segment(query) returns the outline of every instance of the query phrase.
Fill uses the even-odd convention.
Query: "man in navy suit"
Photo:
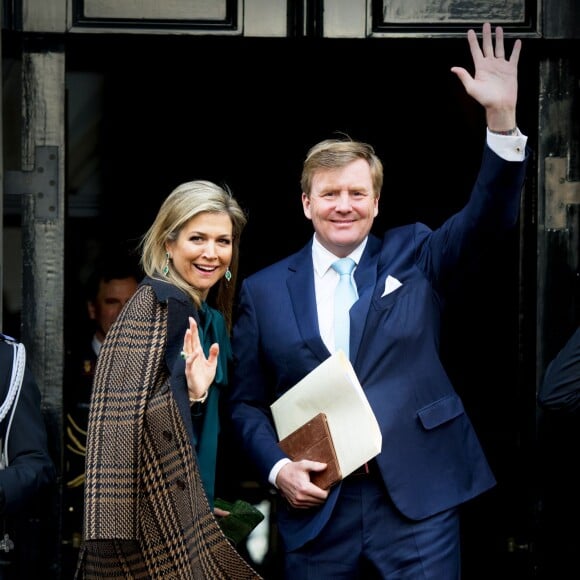
[[[565,578],[578,574],[578,547],[580,543],[580,532],[578,525],[580,514],[580,501],[577,496],[580,485],[576,459],[580,442],[580,327],[577,327],[554,358],[549,362],[537,393],[537,400],[541,412],[539,416],[539,445],[541,463],[540,478],[542,493],[541,526],[538,544],[541,564],[547,578]]]
[[[381,578],[449,580],[460,577],[460,543],[458,506],[495,486],[495,480],[468,416],[443,367],[439,354],[441,303],[455,274],[495,237],[512,229],[517,221],[527,162],[526,138],[516,126],[517,68],[521,42],[516,39],[509,59],[504,56],[503,29],[496,27],[494,48],[491,26],[483,25],[481,47],[473,29],[467,35],[475,69],[474,77],[461,67],[451,68],[470,95],[486,109],[487,137],[480,171],[466,206],[435,231],[419,223],[388,230],[381,240],[370,233],[378,208],[384,168],[370,145],[346,139],[328,139],[311,148],[304,163],[301,182],[304,215],[313,222],[314,237],[302,250],[248,277],[241,286],[238,315],[233,334],[235,365],[231,409],[234,427],[262,477],[278,489],[281,500],[276,519],[285,552],[285,572],[287,579]],[[334,352],[333,323],[333,293],[339,277],[330,265],[337,259],[349,256],[357,264],[353,275],[359,297],[350,310],[350,359],[382,430],[383,450],[374,460],[326,492],[310,482],[310,473],[324,469],[326,464],[305,460],[292,462],[280,449],[268,406]]]

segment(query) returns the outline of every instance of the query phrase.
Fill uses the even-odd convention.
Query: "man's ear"
[[[309,219],[311,219],[310,203],[310,199],[308,195],[307,194],[303,192],[302,195],[302,199],[303,209],[305,216]]]
[[[92,321],[96,319],[96,309],[94,303],[91,301],[87,301],[87,309],[89,317]]]

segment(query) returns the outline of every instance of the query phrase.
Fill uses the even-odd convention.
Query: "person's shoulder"
[[[142,282],[127,302],[123,308],[122,315],[131,317],[143,307],[144,304],[154,303],[158,302],[158,297],[153,285]]]
[[[172,293],[176,291],[181,292],[174,285],[152,278],[146,277],[125,305],[122,311],[113,326],[130,321],[141,321],[150,320],[156,318],[159,312],[159,309],[167,306],[169,298],[173,297]]]
[[[179,288],[170,282],[163,280],[146,276],[141,282],[138,290],[149,296],[154,295],[156,299],[159,303],[167,303],[168,299],[172,299],[189,302],[188,296]]]
[[[568,340],[569,343],[576,344],[580,344],[580,326],[578,326],[571,335],[569,339]]]
[[[387,229],[384,233],[382,239],[382,246],[384,248],[395,243],[402,246],[407,245],[415,240],[419,237],[426,235],[432,232],[431,228],[420,222],[413,223],[400,225]],[[369,241],[371,240],[371,236],[369,236]]]
[[[0,333],[0,342],[14,344],[18,344],[18,341],[14,338],[6,334],[2,333]]]
[[[96,360],[97,356],[93,347],[93,334],[84,334],[81,336],[75,337],[67,349],[66,354],[67,366],[77,369],[78,368],[84,369],[88,366],[92,366]]]
[[[311,243],[299,250],[299,251],[284,257],[270,264],[259,269],[246,277],[246,280],[253,282],[272,278],[277,279],[290,271],[293,271],[300,267],[301,263],[306,259],[311,263]]]
[[[577,327],[554,358],[554,365],[560,368],[568,368],[571,362],[578,363],[580,362],[580,327]]]
[[[0,333],[0,367],[8,368],[9,371],[12,367],[12,362],[14,355],[14,348],[16,345],[20,345],[19,341],[12,337],[6,334]]]
[[[7,353],[11,351],[15,345],[20,345],[19,341],[12,337],[4,333],[0,333],[0,352],[5,352]]]

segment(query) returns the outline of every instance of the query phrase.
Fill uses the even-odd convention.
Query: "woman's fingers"
[[[199,348],[201,347],[199,340],[199,336],[197,330],[197,325],[195,320],[193,317],[189,317],[189,327],[186,331],[184,337],[183,347],[182,354],[182,358],[186,359],[192,354]]]

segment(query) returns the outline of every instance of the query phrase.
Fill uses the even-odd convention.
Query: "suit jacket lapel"
[[[303,339],[320,361],[325,360],[330,354],[320,335],[315,296],[311,242],[295,255],[295,259],[289,264],[289,273],[287,284],[291,303],[298,328]]]
[[[369,236],[366,246],[354,275],[359,295],[359,299],[351,309],[350,344],[351,348],[350,357],[351,361],[355,362],[358,352],[366,322],[376,283],[378,258],[380,254],[381,242],[375,236]]]

